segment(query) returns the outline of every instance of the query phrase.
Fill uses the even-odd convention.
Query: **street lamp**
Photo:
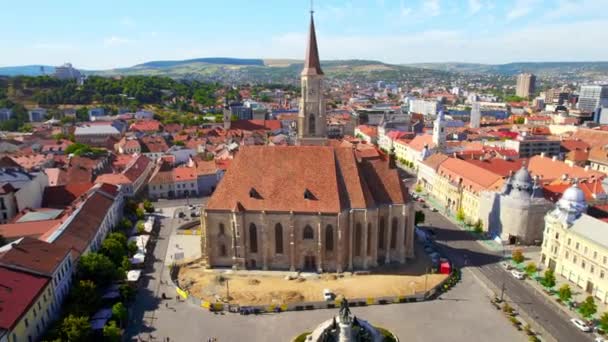
[[[500,299],[501,303],[503,300],[505,290],[506,272],[506,271],[503,270],[502,282]],[[505,259],[505,248],[503,240],[497,235],[494,239],[494,241],[500,244],[502,248],[502,260],[500,261],[504,261]]]

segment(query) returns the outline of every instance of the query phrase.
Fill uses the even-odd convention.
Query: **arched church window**
[[[275,251],[278,255],[283,253],[283,229],[281,224],[277,223],[275,226]]]
[[[309,123],[308,121],[309,129],[309,134],[315,134],[316,130],[315,121],[315,115],[311,113],[310,115],[309,113]]]
[[[355,229],[355,245],[354,247],[355,251],[354,255],[356,256],[360,256],[361,254],[361,248],[362,232],[362,228],[360,223],[357,223]]]
[[[393,218],[392,222],[391,235],[390,248],[392,249],[396,248],[397,232],[398,226],[398,222],[397,218]]]
[[[306,225],[303,231],[303,239],[307,240],[311,240],[314,239],[314,233],[312,227],[311,227],[308,225]]]
[[[333,238],[333,228],[331,225],[327,225],[325,233],[325,247],[326,251],[333,251],[333,243],[334,245]]]
[[[220,223],[219,226],[219,235],[222,236],[225,234],[225,227],[223,223]]]
[[[220,247],[220,256],[225,257],[227,253],[226,248],[227,247],[223,244],[221,244]]]
[[[378,248],[380,249],[384,249],[385,247],[385,221],[383,217],[380,220],[378,230]]]
[[[249,232],[250,252],[253,253],[257,253],[258,249],[257,242],[257,228],[255,224],[251,223],[249,227]]]

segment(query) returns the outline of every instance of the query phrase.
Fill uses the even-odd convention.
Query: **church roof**
[[[226,210],[231,211],[236,207],[244,211],[265,211],[319,213],[338,213],[348,208],[367,208],[389,203],[402,204],[406,202],[406,192],[396,171],[390,168],[388,162],[379,159],[373,160],[356,160],[353,148],[346,148],[321,146],[243,146],[207,204],[207,210]]]
[[[301,75],[322,75],[324,74],[321,68],[319,56],[316,36],[314,23],[314,19],[312,13],[311,14],[309,36],[307,48],[305,58],[304,65]]]

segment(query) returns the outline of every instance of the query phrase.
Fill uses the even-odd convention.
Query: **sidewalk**
[[[445,207],[440,203],[431,195],[427,193],[424,190],[417,194],[422,196],[426,203],[427,203],[432,207],[437,208],[439,213],[443,216],[448,219],[462,230],[466,231],[474,237],[481,244],[486,248],[492,251],[497,252],[503,252],[503,246],[485,236],[485,234],[480,234],[474,231],[473,227],[467,225],[462,222],[458,221],[455,216],[451,212],[447,211]]]

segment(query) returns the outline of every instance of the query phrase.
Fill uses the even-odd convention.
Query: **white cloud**
[[[481,10],[483,6],[480,0],[468,0],[469,9],[472,14],[475,14]]]
[[[426,14],[430,15],[431,16],[436,16],[440,14],[441,10],[441,6],[439,0],[425,0],[422,6],[422,11]]]
[[[399,14],[401,17],[405,17],[409,16],[412,12],[412,8],[408,7],[406,7],[404,0],[401,0],[400,4],[399,13]]]
[[[104,46],[110,47],[111,46],[117,46],[127,44],[133,41],[130,41],[132,40],[122,37],[116,36],[112,36],[104,39],[103,42]]]
[[[511,21],[525,16],[529,14],[533,9],[536,4],[537,4],[538,0],[516,0],[513,4],[511,10],[507,14],[507,20]]]

